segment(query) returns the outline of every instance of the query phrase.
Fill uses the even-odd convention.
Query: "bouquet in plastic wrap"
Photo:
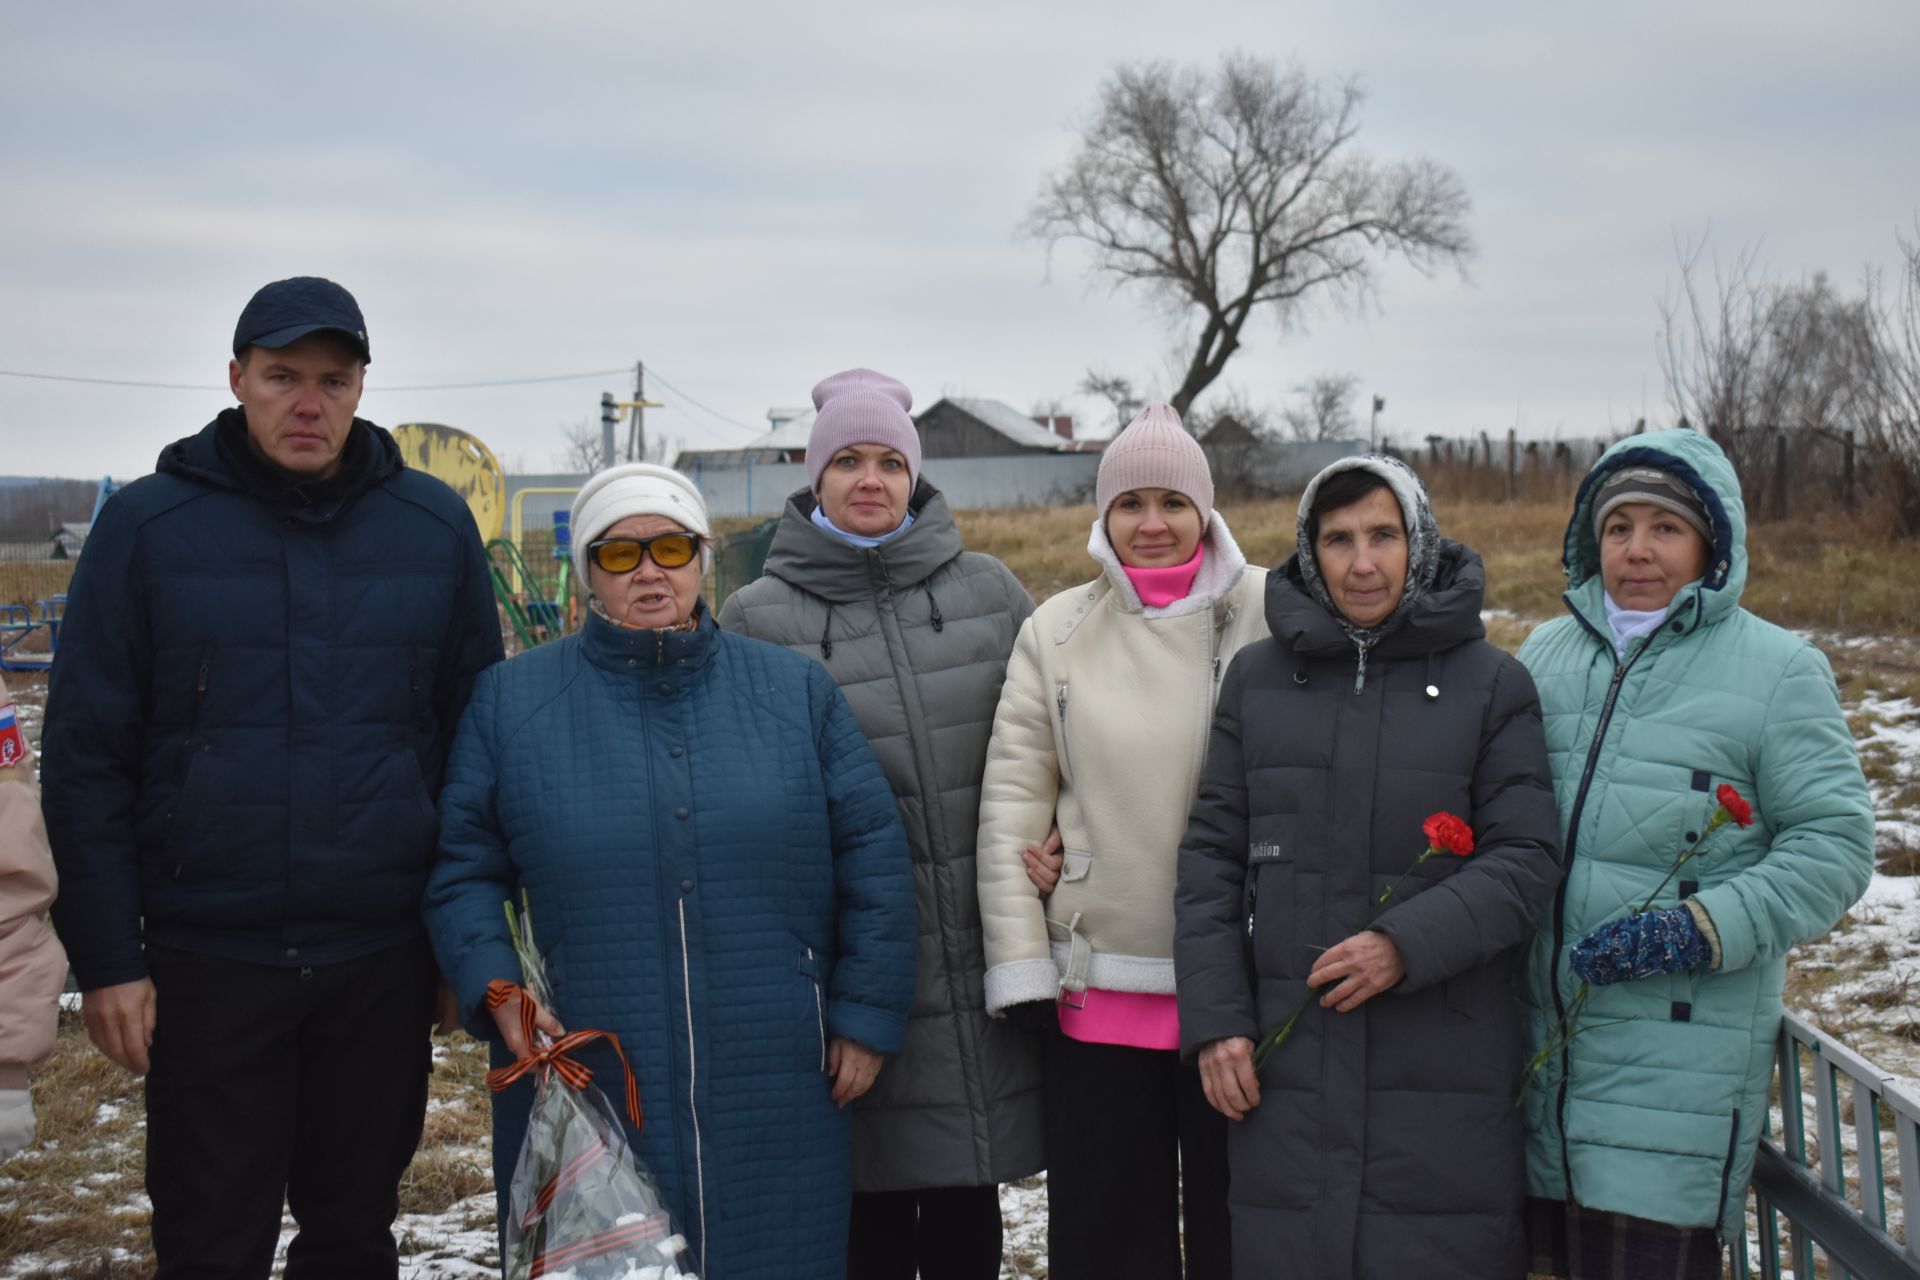
[[[552,1007],[551,991],[533,941],[531,914],[524,902],[518,916],[511,901],[504,905],[525,986],[495,979],[486,992],[489,1008],[497,1009],[519,996],[519,1023],[530,1049],[527,1057],[487,1074],[487,1085],[497,1093],[532,1075],[536,1095],[510,1187],[508,1219],[503,1228],[505,1280],[663,1280],[696,1275],[684,1258],[689,1244],[674,1226],[653,1177],[627,1143],[624,1126],[588,1070],[571,1052],[598,1039],[608,1041],[625,1073],[626,1114],[637,1132],[643,1123],[637,1087],[616,1036],[601,1030],[574,1030],[554,1040],[534,1027],[538,1006]]]

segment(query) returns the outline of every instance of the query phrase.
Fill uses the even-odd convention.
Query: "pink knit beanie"
[[[1115,499],[1127,491],[1142,488],[1170,489],[1183,494],[1195,504],[1201,514],[1203,530],[1210,524],[1213,509],[1214,487],[1208,463],[1200,444],[1186,431],[1176,410],[1167,403],[1148,404],[1106,447],[1097,472],[1096,503],[1102,520]]]
[[[822,474],[835,454],[848,446],[860,444],[878,445],[893,449],[906,459],[911,482],[917,480],[921,467],[921,445],[917,429],[908,413],[912,406],[912,392],[901,382],[871,370],[856,367],[830,376],[813,387],[812,400],[818,412],[811,429],[805,458],[811,490],[818,494]]]

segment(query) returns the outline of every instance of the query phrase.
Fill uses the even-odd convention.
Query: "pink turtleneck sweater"
[[[1090,987],[1081,1006],[1057,1005],[1061,1029],[1064,1034],[1079,1041],[1160,1050],[1178,1050],[1179,1038],[1176,996],[1170,994],[1117,991]],[[1146,608],[1162,608],[1188,596],[1205,557],[1204,543],[1185,564],[1161,568],[1122,567]]]
[[[1204,561],[1205,548],[1203,543],[1197,546],[1193,555],[1185,564],[1160,568],[1139,568],[1122,565],[1123,570],[1139,595],[1144,607],[1163,608],[1187,596]]]

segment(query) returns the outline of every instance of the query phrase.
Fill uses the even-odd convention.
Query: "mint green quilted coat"
[[[1525,1097],[1529,1194],[1683,1226],[1713,1225],[1734,1238],[1767,1104],[1769,1076],[1789,949],[1825,933],[1863,892],[1873,871],[1873,817],[1870,799],[1827,660],[1815,647],[1739,607],[1748,569],[1745,514],[1735,473],[1718,447],[1698,432],[1679,430],[1632,436],[1609,448],[1582,484],[1565,540],[1568,615],[1538,627],[1519,653],[1539,689],[1564,836],[1565,881],[1528,954],[1521,992],[1531,1055],[1539,1050],[1581,982],[1567,963],[1570,949],[1586,932],[1641,905],[1709,820],[1718,785],[1731,782],[1754,806],[1751,828],[1723,827],[1653,902],[1663,908],[1690,894],[1707,910],[1718,934],[1721,960],[1712,972],[1656,977],[1594,989],[1570,1049],[1550,1059]],[[1654,465],[1681,475],[1703,496],[1713,518],[1715,545],[1704,577],[1678,592],[1666,622],[1618,663],[1608,634],[1591,503],[1602,478],[1624,465]]]

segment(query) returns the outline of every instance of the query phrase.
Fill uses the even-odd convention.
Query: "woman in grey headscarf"
[[[1231,1119],[1229,1195],[1235,1271],[1263,1275],[1279,1257],[1320,1280],[1482,1280],[1524,1273],[1522,1132],[1513,1103],[1521,1065],[1520,1028],[1507,980],[1514,956],[1559,879],[1557,825],[1537,698],[1525,668],[1484,639],[1482,564],[1476,552],[1438,535],[1425,491],[1409,469],[1387,457],[1343,458],[1316,476],[1301,498],[1298,551],[1268,580],[1266,610],[1273,637],[1243,650],[1224,678],[1201,787],[1180,853],[1175,946],[1182,1052],[1198,1061],[1209,1101]],[[1255,1043],[1293,1019],[1291,1032],[1256,1070]],[[1472,846],[1428,821],[1438,813],[1464,820]],[[1448,855],[1413,864],[1429,844],[1451,845]]]

